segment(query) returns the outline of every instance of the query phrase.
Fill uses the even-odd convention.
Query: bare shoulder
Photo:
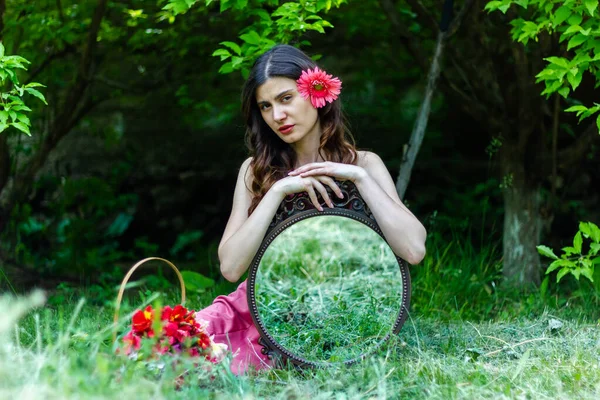
[[[399,198],[394,182],[389,171],[381,158],[375,153],[368,151],[358,151],[358,166],[362,167],[368,174],[388,195],[392,199],[403,207],[404,206]]]
[[[242,164],[240,168],[239,175],[240,179],[241,177],[248,187],[251,183],[253,179],[252,169],[250,167],[253,157],[248,157]]]
[[[368,171],[370,169],[379,167],[384,166],[384,164],[381,158],[377,154],[370,151],[357,151],[358,156],[358,160],[357,165],[363,168]]]
[[[247,171],[253,159],[253,157],[248,157],[242,164],[240,168],[240,170],[244,172]]]

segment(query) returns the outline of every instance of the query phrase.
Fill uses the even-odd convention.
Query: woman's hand
[[[309,177],[289,176],[281,179],[273,185],[273,189],[279,191],[283,196],[301,192],[307,192],[311,201],[318,210],[323,211],[323,209],[318,200],[316,193],[318,191],[325,202],[330,208],[334,207],[330,198],[324,185],[328,185],[339,198],[343,198],[342,192],[333,179],[327,176],[322,176],[317,175]]]
[[[298,176],[304,178],[314,176],[329,176],[337,178],[341,180],[349,180],[355,183],[366,176],[367,172],[361,167],[355,165],[331,162],[317,162],[313,163],[309,163],[294,170],[289,173],[290,176]]]

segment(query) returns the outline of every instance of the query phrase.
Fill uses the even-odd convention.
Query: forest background
[[[428,255],[422,266],[412,268],[416,294],[414,309],[484,318],[504,311],[508,302],[521,311],[529,302],[559,308],[580,303],[598,305],[600,268],[594,269],[593,257],[577,257],[598,248],[578,240],[594,238],[584,228],[575,241],[575,261],[564,261],[565,271],[580,271],[556,284],[556,273],[545,276],[548,258],[540,259],[536,246],[543,244],[554,249],[572,245],[581,221],[600,222],[599,189],[597,78],[600,49],[597,0],[557,1],[342,1],[212,0],[48,1],[0,0],[0,23],[4,114],[0,113],[0,284],[5,291],[21,292],[35,286],[50,290],[54,303],[82,290],[90,300],[102,303],[114,299],[114,289],[134,260],[158,254],[197,274],[196,289],[224,293],[234,287],[220,277],[216,248],[228,218],[237,171],[247,155],[240,106],[240,88],[253,58],[277,41],[299,45],[344,82],[342,101],[359,148],[378,153],[396,180],[424,97],[441,26],[449,26],[443,40],[438,85],[433,92],[430,117],[404,200],[428,229]],[[151,273],[143,283],[154,289],[174,286],[160,273]],[[596,306],[587,310],[597,318]]]

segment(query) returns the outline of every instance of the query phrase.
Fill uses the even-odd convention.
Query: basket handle
[[[162,261],[166,263],[173,269],[177,276],[179,280],[181,291],[181,304],[183,305],[185,302],[186,294],[184,281],[182,276],[180,272],[174,264],[167,260],[159,257],[150,257],[141,260],[131,267],[127,274],[125,276],[121,284],[118,294],[116,302],[113,325],[113,343],[116,342],[117,336],[117,325],[119,314],[120,307],[127,282],[136,269],[145,263],[149,261],[156,260]]]

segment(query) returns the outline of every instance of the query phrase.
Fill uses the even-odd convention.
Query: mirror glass
[[[325,364],[349,361],[371,352],[392,332],[394,324],[398,318],[402,302],[402,277],[397,259],[389,246],[377,232],[361,222],[345,216],[331,215],[320,215],[304,219],[288,227],[276,237],[266,250],[261,260],[256,274],[255,295],[258,314],[268,333],[279,345],[299,358],[315,364]]]

